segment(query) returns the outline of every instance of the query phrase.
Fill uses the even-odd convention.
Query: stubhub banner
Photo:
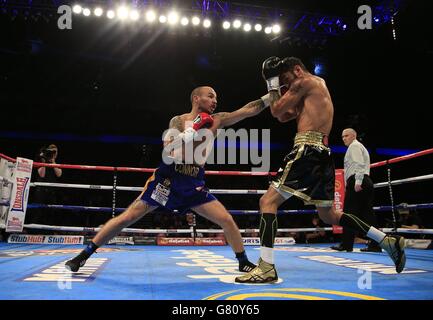
[[[45,235],[31,235],[15,234],[11,234],[8,239],[8,243],[16,243],[39,244],[63,244],[61,245],[69,244],[73,245],[74,244],[83,244],[84,236],[77,236]]]

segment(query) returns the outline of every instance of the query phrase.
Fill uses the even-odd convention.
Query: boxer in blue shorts
[[[170,154],[175,161],[171,163],[162,162],[151,177],[147,181],[140,196],[121,214],[108,221],[82,252],[72,259],[66,262],[66,267],[75,273],[99,247],[105,244],[125,228],[131,225],[148,213],[159,207],[163,207],[170,210],[177,210],[181,213],[190,209],[221,227],[229,244],[232,248],[239,262],[239,271],[248,272],[254,269],[255,265],[248,260],[245,252],[241,235],[239,230],[231,215],[221,203],[205,188],[204,175],[204,163],[182,161],[185,157],[185,148],[180,148],[181,153],[177,155],[175,146]],[[197,147],[194,137],[199,130],[206,128],[214,139],[218,129],[232,125],[246,118],[257,115],[269,105],[269,94],[232,112],[222,112],[214,114],[217,104],[217,95],[213,88],[206,86],[202,86],[193,90],[191,94],[192,110],[188,113],[176,116],[170,121],[169,130],[164,139],[165,151],[169,146],[183,145],[193,142],[193,149]]]

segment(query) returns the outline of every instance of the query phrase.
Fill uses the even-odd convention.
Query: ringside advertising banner
[[[276,237],[275,240],[274,245],[291,245],[296,243],[294,238],[292,237]],[[246,245],[260,245],[260,238],[256,237],[244,237],[243,240],[243,244]]]
[[[33,160],[17,157],[13,179],[13,185],[11,197],[10,202],[9,211],[6,223],[6,232],[22,232],[24,224],[30,186],[30,182],[32,170]]]
[[[16,243],[39,244],[59,244],[63,245],[68,244],[72,245],[79,244],[83,244],[84,238],[83,236],[51,235],[31,235],[15,234],[11,234],[8,239],[8,243]]]
[[[335,172],[335,194],[334,207],[336,211],[343,211],[344,202],[345,194],[345,186],[344,173],[344,169],[336,169]],[[336,234],[341,234],[343,231],[341,226],[339,226],[333,225],[333,233]]]

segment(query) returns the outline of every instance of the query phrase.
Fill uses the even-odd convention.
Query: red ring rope
[[[109,171],[130,172],[136,172],[153,173],[156,169],[148,168],[120,167],[102,166],[79,165],[63,164],[50,164],[37,162],[33,162],[33,166],[37,168],[40,167],[48,167],[70,169],[88,170]],[[404,161],[433,153],[433,148],[407,155],[383,161],[378,162],[371,164],[371,168],[375,168],[389,164]],[[208,175],[238,176],[261,176],[276,175],[278,172],[265,172],[243,171],[204,171]],[[9,161],[15,162],[16,160],[1,153],[0,154],[0,158],[3,158]]]

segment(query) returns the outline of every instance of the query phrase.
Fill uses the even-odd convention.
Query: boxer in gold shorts
[[[406,260],[404,249],[404,238],[396,235],[387,235],[366,223],[350,213],[338,212],[333,208],[335,175],[333,162],[328,144],[328,137],[332,127],[334,109],[330,94],[324,80],[310,73],[300,59],[293,57],[281,59],[277,57],[270,57],[263,62],[262,74],[267,84],[270,97],[270,110],[273,116],[283,123],[296,119],[297,123],[297,132],[292,150],[285,158],[283,164],[279,169],[277,175],[265,194],[260,199],[261,220],[260,225],[261,252],[257,267],[245,275],[237,277],[235,281],[241,283],[271,283],[279,280],[274,262],[273,247],[277,229],[277,218],[276,214],[279,206],[292,196],[296,196],[306,203],[315,205],[322,220],[326,223],[332,225],[339,225],[351,229],[376,241],[391,257],[396,267],[396,272],[400,273],[404,268]],[[286,88],[283,93],[282,87]]]

